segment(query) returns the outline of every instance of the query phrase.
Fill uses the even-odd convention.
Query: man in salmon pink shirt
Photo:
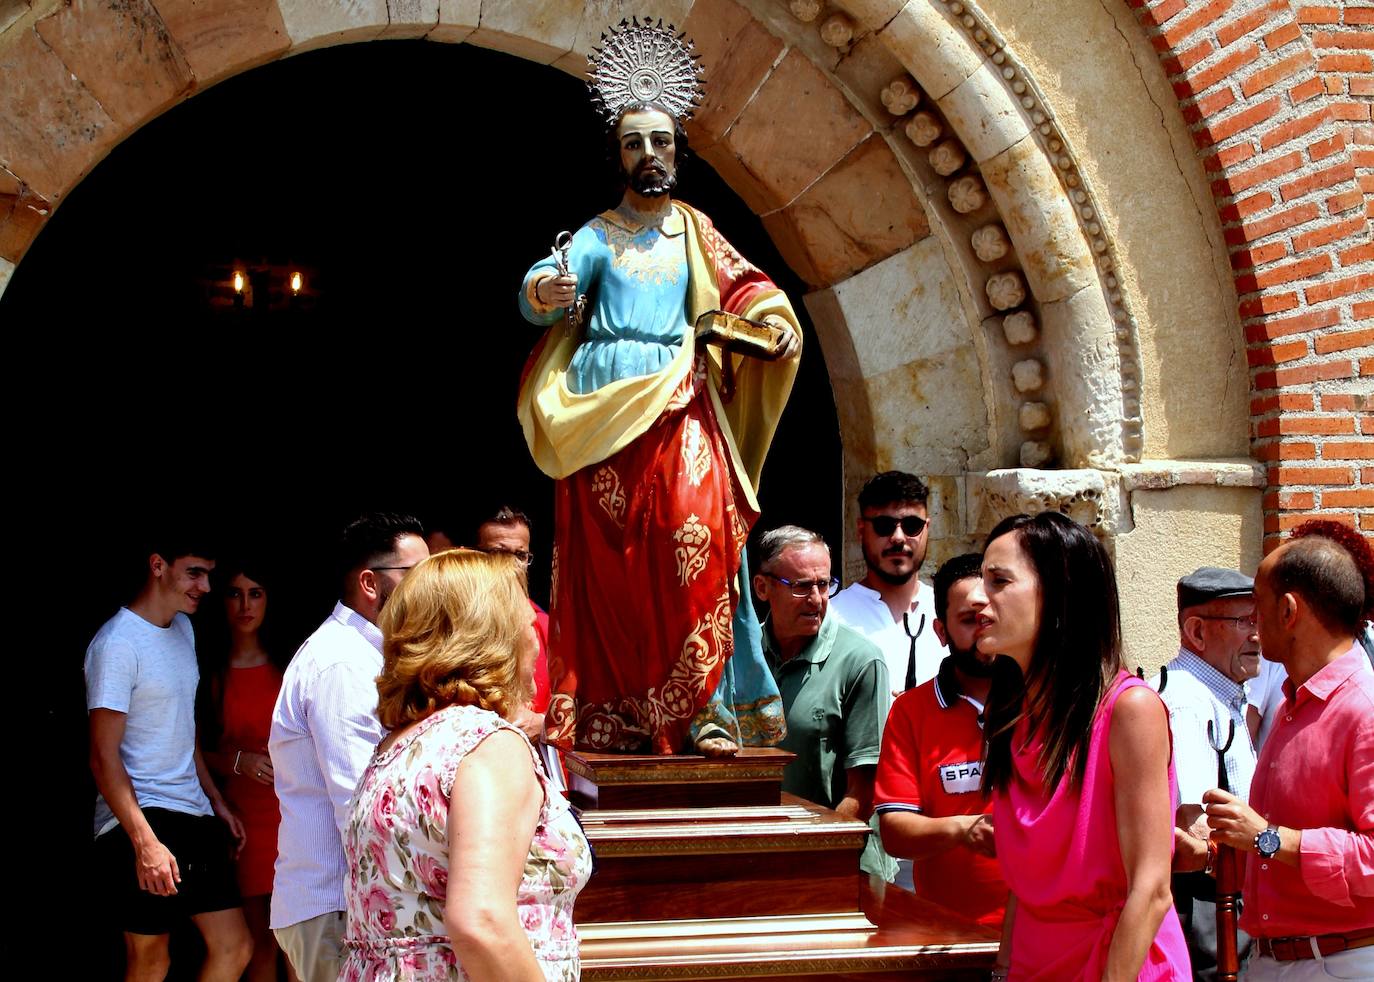
[[[1369,545],[1358,533],[1330,522],[1310,522],[1265,559],[1256,575],[1255,594],[1259,635],[1264,657],[1283,664],[1288,676],[1275,725],[1258,758],[1248,805],[1220,789],[1203,796],[1213,839],[1245,854],[1241,927],[1256,940],[1245,975],[1247,982],[1313,979],[1374,979],[1374,674],[1357,639],[1365,617],[1374,562]]]

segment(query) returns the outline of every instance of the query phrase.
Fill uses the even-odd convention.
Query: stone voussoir
[[[959,29],[937,0],[909,0],[879,33],[879,37],[916,80],[926,94],[933,100],[939,100],[976,72],[985,56]]]

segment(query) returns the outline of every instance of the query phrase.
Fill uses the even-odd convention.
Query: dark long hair
[[[233,579],[241,574],[267,590],[268,606],[258,637],[271,663],[281,672],[292,655],[292,650],[281,645],[272,633],[273,584],[275,579],[264,560],[232,559],[218,565],[212,574],[214,610],[207,610],[208,622],[198,623],[197,638],[197,652],[201,676],[197,700],[197,718],[203,747],[214,749],[222,730],[222,709],[225,676],[228,670],[232,637],[223,606],[223,600]]]
[[[1112,562],[1104,546],[1082,525],[1052,510],[1035,516],[1017,515],[1002,521],[990,534],[984,547],[1006,534],[1015,534],[1020,549],[1038,573],[1041,597],[1040,626],[1025,677],[1010,657],[997,658],[987,710],[987,759],[983,777],[985,791],[1006,790],[1012,775],[1012,735],[1020,719],[1028,717],[1031,733],[1043,737],[1044,747],[1037,763],[1051,789],[1068,773],[1075,786],[1081,785],[1086,768],[1088,748],[1097,707],[1122,667],[1118,595]]]

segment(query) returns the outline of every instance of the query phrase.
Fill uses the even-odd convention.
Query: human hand
[[[274,786],[274,771],[272,762],[269,756],[265,754],[243,751],[238,755],[237,766],[237,772],[269,787]]]
[[[231,834],[236,841],[235,858],[240,854],[246,842],[247,835],[246,830],[240,819],[228,806],[222,798],[213,798],[211,802],[212,808],[216,815],[222,819],[228,826]]]
[[[983,814],[972,816],[964,816],[964,845],[972,851],[983,856],[992,857],[996,856],[994,833],[991,816]]]
[[[178,866],[174,856],[156,837],[150,837],[150,841],[142,847],[135,843],[135,862],[139,888],[158,896],[171,896],[177,893],[177,885],[181,879]]]
[[[542,739],[544,734],[544,716],[533,711],[527,707],[520,707],[509,721],[522,731],[533,743]]]
[[[778,360],[786,360],[796,357],[800,350],[800,343],[798,335],[785,320],[775,315],[770,315],[764,318],[765,322],[781,330],[783,333],[779,348]]]
[[[1243,801],[1230,793],[1219,789],[1213,789],[1204,793],[1203,802],[1213,841],[1247,852],[1254,850],[1256,836],[1269,826],[1267,821]]]
[[[543,303],[550,306],[565,307],[570,306],[576,301],[578,277],[574,272],[540,279],[535,285],[535,296]]]
[[[1173,831],[1174,837],[1174,851],[1171,864],[1171,871],[1175,873],[1195,872],[1206,869],[1209,850],[1207,839],[1199,839],[1190,832],[1176,827]]]
[[[1175,817],[1176,828],[1191,837],[1204,841],[1209,837],[1211,830],[1207,818],[1207,814],[1203,806],[1199,804],[1184,803],[1179,805]]]

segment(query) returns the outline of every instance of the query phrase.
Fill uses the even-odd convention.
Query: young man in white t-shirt
[[[92,769],[98,793],[95,816],[97,888],[125,936],[128,980],[162,980],[169,968],[168,932],[180,921],[189,916],[203,935],[208,954],[198,977],[206,982],[237,981],[251,956],[252,942],[242,912],[232,861],[244,829],[222,799],[202,759],[196,740],[194,709],[199,675],[189,614],[194,613],[208,588],[213,564],[202,547],[175,541],[158,543],[148,554],[146,579],[135,599],[103,625],[86,650],[85,671]]]
[[[932,628],[935,617],[932,587],[919,579],[918,572],[926,557],[929,534],[927,505],[928,489],[918,476],[898,471],[888,471],[874,476],[859,493],[857,531],[867,569],[864,577],[838,593],[830,602],[830,610],[851,628],[861,632],[884,652],[893,698],[935,677],[946,651]]]

